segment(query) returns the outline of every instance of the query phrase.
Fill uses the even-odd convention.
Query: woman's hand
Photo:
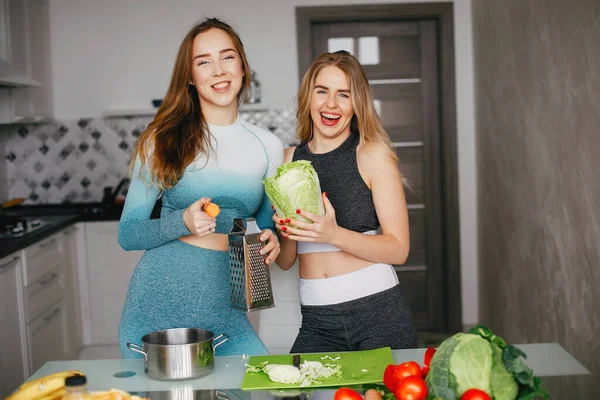
[[[301,210],[296,210],[297,214],[304,217],[314,222],[312,224],[294,219],[288,219],[284,221],[285,225],[280,223],[281,220],[275,221],[281,226],[278,226],[284,238],[298,241],[322,243],[331,243],[339,228],[336,221],[334,209],[327,197],[326,193],[323,193],[322,197],[326,215],[320,216]],[[295,228],[289,225],[297,226]]]
[[[209,203],[212,199],[203,197],[192,204],[184,211],[183,215],[184,223],[188,230],[193,234],[200,237],[205,236],[214,232],[216,228],[216,219],[210,216],[204,212],[204,206]]]
[[[277,236],[274,232],[269,229],[265,229],[259,238],[261,242],[266,242],[266,245],[258,252],[265,257],[265,264],[270,265],[274,261],[275,261],[280,252],[280,246],[279,241]]]
[[[275,213],[272,218],[272,219],[275,223],[275,227],[278,232],[282,235],[286,235],[286,234],[283,230],[282,232],[282,228],[286,223],[290,223],[292,219],[287,218],[283,219],[280,217]]]

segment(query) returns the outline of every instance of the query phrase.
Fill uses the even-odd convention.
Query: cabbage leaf
[[[323,205],[320,185],[317,173],[312,166],[310,161],[306,160],[300,160],[280,165],[275,175],[264,180],[265,191],[280,218],[290,218],[310,223],[313,222],[297,214],[295,209],[300,209],[316,215],[324,215],[325,211]]]

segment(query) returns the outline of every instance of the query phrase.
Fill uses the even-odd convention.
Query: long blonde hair
[[[194,161],[199,154],[207,155],[211,146],[207,122],[203,116],[196,87],[189,82],[192,78],[192,55],[193,42],[197,35],[212,29],[220,29],[229,35],[241,59],[243,75],[241,89],[237,95],[238,106],[242,104],[245,92],[250,87],[250,70],[242,42],[237,34],[230,25],[216,18],[207,18],[193,27],[186,35],[179,48],[172,74],[171,80],[163,102],[157,111],[156,116],[139,138],[133,150],[130,171],[133,171],[137,156],[141,159],[141,172],[147,170],[150,174],[152,183],[163,189],[172,188],[182,177],[186,167]]]
[[[349,79],[352,102],[355,114],[352,118],[350,128],[352,132],[358,132],[360,136],[360,143],[367,149],[375,143],[383,144],[388,150],[390,157],[397,161],[398,157],[392,147],[389,136],[383,127],[381,120],[374,106],[371,91],[365,71],[357,59],[348,52],[342,51],[333,53],[323,53],[315,59],[303,78],[298,94],[297,121],[296,136],[303,144],[313,139],[313,123],[310,111],[310,103],[314,85],[318,73],[327,66],[335,66],[344,72]]]

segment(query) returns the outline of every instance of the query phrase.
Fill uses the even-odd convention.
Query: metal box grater
[[[237,217],[229,234],[230,286],[231,306],[249,311],[254,311],[274,307],[274,302],[269,268],[264,262],[264,257],[258,252],[264,245],[259,239],[261,232],[254,218],[242,219]]]

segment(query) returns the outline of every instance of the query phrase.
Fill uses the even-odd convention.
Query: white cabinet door
[[[68,359],[76,359],[83,345],[83,334],[81,304],[82,299],[80,295],[79,280],[79,264],[78,266],[79,253],[84,250],[77,247],[77,234],[83,229],[79,226],[73,226],[63,230],[64,272],[63,270],[64,285],[65,337],[64,336],[66,354]]]
[[[7,0],[0,0],[0,71],[4,70],[11,67],[10,46],[9,42],[10,38],[10,22],[8,18],[8,5]]]
[[[27,328],[28,332],[29,340],[31,370],[32,374],[48,361],[58,361],[67,359],[64,347],[64,334],[63,317],[65,319],[63,299],[49,307],[42,315],[41,315],[29,324]]]
[[[48,0],[0,0],[0,123],[34,123],[48,121],[52,113],[50,52],[49,39],[49,7]]]
[[[14,99],[14,112],[16,121],[27,122],[35,122],[50,117],[52,112],[50,62],[49,23],[49,11],[48,0],[17,0],[25,2],[27,8],[26,41],[23,45],[23,50],[26,51],[25,58],[27,62],[27,74],[41,85],[34,87],[12,89],[12,95]]]
[[[130,279],[137,263],[143,255],[143,251],[124,251],[117,242],[118,228],[118,221],[109,221],[107,222],[89,222],[85,224],[86,234],[87,274],[89,305],[89,312],[91,345],[114,345],[118,343],[118,328],[121,314]]]
[[[21,260],[16,254],[0,260],[0,368],[0,398],[5,398],[17,388],[28,377],[24,341],[24,320],[22,298]]]

